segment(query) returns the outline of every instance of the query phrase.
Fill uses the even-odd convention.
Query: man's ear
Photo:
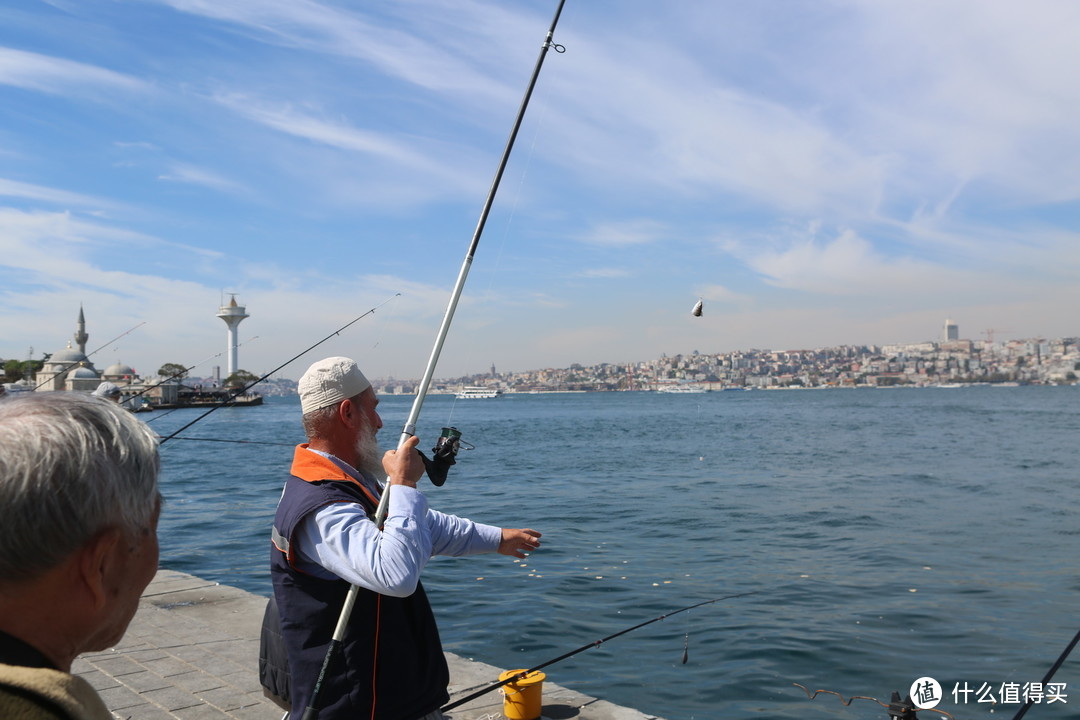
[[[350,399],[344,399],[338,407],[338,417],[345,426],[352,427],[358,416],[359,407]]]
[[[77,566],[82,587],[92,602],[94,608],[100,610],[108,601],[108,584],[107,580],[116,557],[115,550],[123,541],[122,532],[117,528],[109,528],[99,533],[82,547]]]

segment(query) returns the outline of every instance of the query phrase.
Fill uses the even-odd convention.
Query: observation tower
[[[238,346],[237,331],[240,322],[248,317],[245,306],[237,305],[235,294],[231,294],[231,299],[228,305],[220,307],[216,316],[224,321],[228,327],[227,334],[228,341],[227,366],[227,372],[226,377],[230,376],[237,372],[238,366],[237,350]]]

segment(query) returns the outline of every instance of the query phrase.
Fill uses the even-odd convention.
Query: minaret
[[[245,313],[245,307],[237,304],[234,293],[228,306],[221,306],[216,316],[222,319],[228,327],[227,335],[228,341],[227,368],[227,377],[236,373],[238,368],[237,349],[237,330],[241,321],[249,316]]]
[[[85,329],[85,320],[82,306],[80,304],[80,309],[77,324],[77,330],[74,337],[75,341],[78,346],[80,352],[84,355],[86,354],[86,343],[88,339],[88,335]]]

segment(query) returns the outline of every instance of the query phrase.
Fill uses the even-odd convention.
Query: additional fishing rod
[[[417,422],[451,323],[492,205],[548,50],[553,47],[560,53],[566,51],[563,46],[554,43],[552,38],[566,0],[560,0],[541,49],[506,145],[483,207],[476,227],[453,289],[415,398],[399,439],[397,450],[401,450],[407,440],[415,434]],[[340,650],[346,627],[359,592],[358,586],[351,584],[308,705],[302,716],[302,720],[315,720],[318,716],[317,702],[323,682],[329,671],[332,660]],[[374,520],[381,529],[387,514],[391,486],[388,482],[383,489]]]
[[[242,440],[232,439],[190,437],[176,437],[175,440],[190,441],[215,442],[222,443],[249,444],[265,445],[278,446],[295,447],[295,443],[283,443],[267,441]]]
[[[221,407],[235,404],[236,398],[246,393],[250,388],[269,377],[300,357],[341,333],[346,329],[368,315],[373,314],[380,308],[391,301],[394,297],[398,297],[401,293],[395,293],[391,298],[361,314],[332,333],[299,353],[277,367],[255,380],[249,383],[234,393],[232,398],[222,404],[213,406],[191,421],[169,435],[162,438],[159,445],[163,444],[168,441]]]
[[[117,336],[85,356],[87,359],[91,356],[120,339],[133,332],[146,323],[146,321],[143,321],[120,335]],[[56,373],[53,376],[33,388],[35,391],[56,378]]]
[[[562,661],[594,647],[599,647],[602,643],[677,614],[720,601],[732,599],[758,594],[763,591],[750,591],[742,593],[728,595],[704,601],[669,612],[589,643],[569,652],[505,679],[492,684],[480,690],[440,708],[440,712],[446,712],[479,697],[549,666]],[[687,650],[684,645],[683,663],[685,663]]]
[[[1050,669],[1042,681],[1042,686],[1045,688],[1054,675],[1080,640],[1080,632],[1079,630]],[[1012,720],[1021,720],[1035,701],[1034,699],[1029,697],[1028,701],[1025,704],[1017,713]]]

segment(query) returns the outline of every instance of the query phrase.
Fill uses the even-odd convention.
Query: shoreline
[[[81,655],[73,664],[72,673],[83,677],[97,690],[114,716],[126,720],[202,720],[236,718],[242,720],[281,720],[283,711],[264,695],[258,679],[259,634],[266,597],[176,571],[160,569],[140,599],[139,608],[121,643],[109,650]],[[663,720],[657,717],[569,690],[554,683],[550,671],[543,687],[542,719],[575,718],[579,720]],[[446,652],[451,678],[451,702],[498,680],[501,669]],[[496,720],[503,718],[502,695],[495,690],[447,713],[452,720]]]

